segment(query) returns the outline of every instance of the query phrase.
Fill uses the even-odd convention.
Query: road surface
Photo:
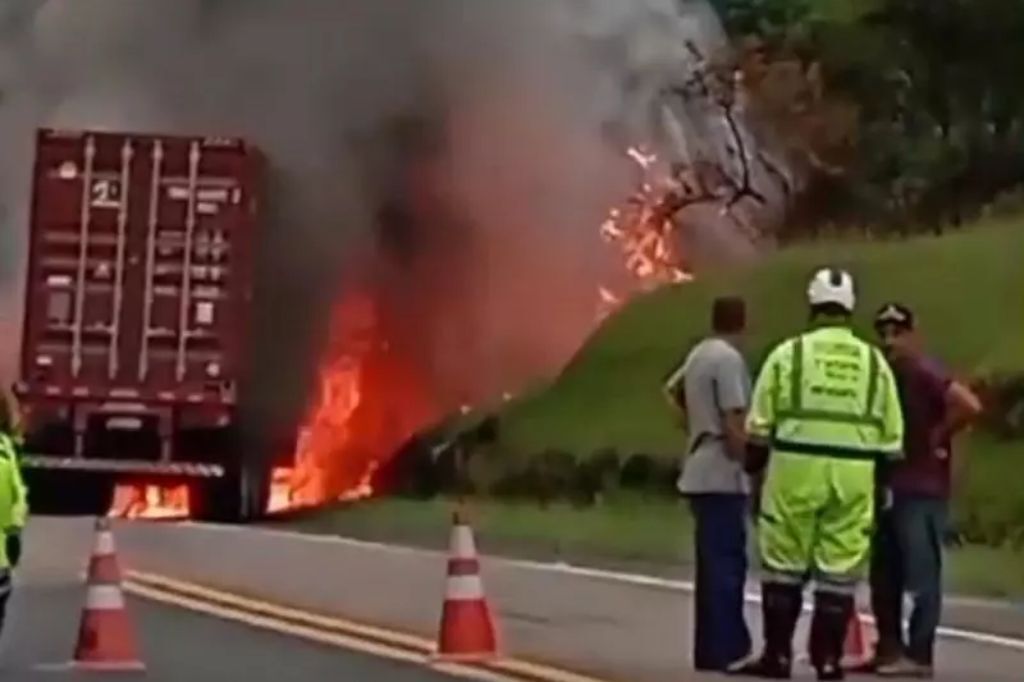
[[[397,631],[428,647],[436,634],[444,580],[444,554],[248,528],[225,528],[183,524],[122,523],[115,526],[123,563],[139,571],[167,576],[242,595],[256,602],[290,606],[313,613],[336,616]],[[516,562],[484,559],[484,584],[497,612],[506,653],[607,680],[636,682],[693,681],[721,679],[688,672],[688,644],[691,606],[688,592],[658,584],[642,585]],[[1007,636],[991,638],[975,630],[959,633],[960,639],[944,638],[939,648],[939,680],[946,682],[1020,682],[1024,663],[1024,642],[1011,619],[992,629],[1006,628]],[[52,560],[67,564],[69,554],[87,555],[92,535],[87,521],[38,519],[29,530],[29,544],[37,559],[36,574]],[[240,653],[252,649],[257,657],[272,649],[243,628],[211,623],[208,628],[223,628]],[[176,617],[187,630],[189,616],[141,606],[141,616],[157,623],[145,626],[156,632],[176,629]],[[156,640],[153,658],[172,655],[181,645],[168,646],[165,638]],[[328,651],[344,666],[363,660]],[[196,651],[206,652],[210,634],[197,638]],[[977,626],[985,626],[984,609],[971,615]],[[758,637],[757,609],[752,605],[749,618]],[[304,655],[312,671],[316,654]],[[813,679],[805,667],[796,678]],[[180,634],[188,644],[192,632]],[[805,627],[798,640],[807,641]]]
[[[228,679],[261,682],[344,680],[380,680],[384,682],[442,682],[453,679],[420,666],[378,658],[242,625],[141,599],[129,599],[128,605],[137,629],[144,660],[148,668],[144,678],[136,674],[82,674],[60,669],[73,652],[84,594],[80,573],[88,553],[88,539],[60,543],[61,535],[52,536],[34,521],[28,533],[27,556],[18,576],[18,584],[0,654],[0,679],[14,679],[20,682],[57,682],[80,679],[93,681],[144,679],[148,682],[221,682]]]

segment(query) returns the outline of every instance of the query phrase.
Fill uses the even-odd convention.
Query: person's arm
[[[685,403],[684,386],[686,363],[682,361],[675,371],[671,373],[662,386],[662,393],[676,418],[678,425],[686,431],[688,427],[688,423]]]
[[[764,363],[753,389],[750,408],[745,421],[746,445],[745,467],[750,474],[755,475],[763,471],[767,465],[772,435],[775,429],[778,406],[777,401],[781,378],[783,353],[789,344],[783,344],[775,349]]]
[[[748,406],[749,376],[743,357],[737,352],[721,360],[715,368],[714,385],[716,403],[722,419],[722,435],[726,453],[733,460],[743,462],[746,456],[747,435],[744,423]]]
[[[0,455],[6,460],[2,465],[7,467],[7,482],[11,489],[11,508],[9,520],[7,527],[3,529],[7,557],[11,566],[16,568],[20,562],[22,550],[21,533],[27,521],[28,509],[28,492],[21,473],[19,458],[11,440],[5,438],[6,443],[0,443],[0,447],[4,450]]]
[[[21,468],[17,458],[12,462],[11,473],[11,477],[13,497],[13,501],[11,519],[11,527],[19,534],[26,524],[29,511],[28,500],[28,490],[21,472]]]
[[[943,448],[945,444],[977,418],[982,410],[982,403],[975,393],[963,383],[955,380],[949,380],[943,395],[946,405],[945,418],[932,435],[932,446],[936,449]]]
[[[723,437],[726,454],[735,461],[741,462],[745,460],[747,452],[747,436],[745,428],[745,414],[743,410],[731,410],[723,413]]]
[[[903,458],[903,444],[905,428],[905,422],[899,394],[894,374],[888,361],[876,347],[871,351],[878,354],[879,385],[877,395],[877,414],[880,418],[879,451],[889,461],[899,460]]]

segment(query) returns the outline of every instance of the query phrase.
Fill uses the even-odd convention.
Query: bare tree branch
[[[746,197],[764,205],[768,204],[765,195],[754,186],[750,155],[736,113],[736,84],[734,78],[719,76],[716,84],[712,70],[700,49],[691,41],[687,41],[686,47],[694,59],[695,65],[688,79],[681,85],[663,90],[663,96],[676,97],[686,103],[696,98],[705,99],[715,104],[729,131],[730,141],[727,148],[738,157],[739,177],[732,176],[723,168],[718,169],[720,177],[731,189],[730,196],[724,200],[724,210],[728,213]],[[679,208],[706,201],[722,201],[715,193],[703,192],[686,202]]]

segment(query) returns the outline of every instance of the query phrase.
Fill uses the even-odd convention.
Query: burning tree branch
[[[627,152],[642,170],[639,188],[621,207],[612,210],[600,232],[606,240],[619,244],[626,258],[626,266],[642,284],[647,286],[681,282],[690,278],[686,259],[673,235],[681,212],[697,205],[720,206],[720,216],[729,220],[754,242],[760,238],[757,226],[741,217],[735,209],[746,199],[765,207],[769,199],[755,184],[754,163],[760,164],[766,174],[778,181],[787,203],[794,193],[792,183],[782,169],[762,151],[753,152],[741,121],[740,89],[743,85],[741,70],[727,64],[711,65],[694,42],[687,42],[686,47],[693,59],[693,66],[683,83],[660,90],[660,100],[675,99],[688,107],[696,101],[709,102],[726,130],[725,152],[728,159],[737,159],[735,164],[719,159],[702,158],[659,165],[657,156],[635,146]],[[603,287],[600,292],[602,316],[621,303],[622,297]]]

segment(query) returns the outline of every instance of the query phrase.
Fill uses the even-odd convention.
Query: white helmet
[[[854,281],[851,275],[847,271],[831,268],[824,268],[815,273],[808,286],[808,302],[812,306],[830,303],[841,305],[848,313],[853,313],[856,301]]]

